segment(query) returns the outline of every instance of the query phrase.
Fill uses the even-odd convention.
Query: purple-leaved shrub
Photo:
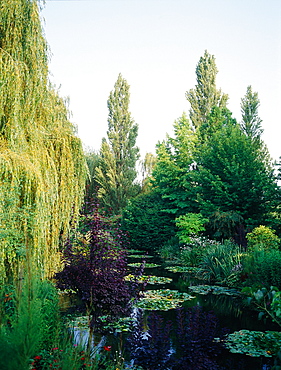
[[[126,282],[124,278],[127,273],[127,265],[125,245],[125,236],[116,225],[95,206],[92,213],[83,216],[83,224],[79,227],[80,232],[67,241],[64,253],[64,266],[63,270],[55,275],[58,288],[63,289],[70,289],[74,290],[85,304],[90,318],[90,326],[94,332],[98,318],[103,315],[107,315],[112,318],[120,317],[128,315],[131,309],[131,298],[136,294],[130,282]]]

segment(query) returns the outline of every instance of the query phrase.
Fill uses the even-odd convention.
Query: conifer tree
[[[196,68],[197,84],[194,89],[190,89],[190,90],[186,92],[186,97],[189,102],[191,106],[190,112],[190,118],[195,128],[199,128],[203,124],[207,123],[207,118],[213,107],[225,107],[227,102],[228,98],[227,94],[222,93],[221,90],[217,90],[216,85],[216,76],[218,72],[215,61],[215,57],[209,54],[206,49],[203,57],[201,57],[198,64]]]
[[[133,120],[129,111],[130,96],[129,91],[129,86],[126,80],[119,74],[117,81],[114,86],[114,90],[110,94],[107,104],[109,109],[107,139],[103,138],[100,152],[101,162],[97,168],[95,178],[99,186],[98,194],[102,205],[116,215],[120,214],[120,212],[126,205],[129,198],[133,197],[137,193],[139,188],[134,182],[137,176],[136,167],[136,163],[139,157],[139,149],[135,145],[138,132],[138,126]]]

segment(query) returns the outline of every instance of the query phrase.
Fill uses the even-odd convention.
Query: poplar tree
[[[95,179],[95,173],[96,169],[100,162],[100,156],[98,152],[90,150],[89,150],[85,152],[85,157],[89,172],[89,176],[86,183],[85,199],[84,206],[85,212],[92,211],[93,202],[94,203],[96,203],[97,199],[97,191],[98,185]]]
[[[121,210],[126,206],[128,199],[136,195],[139,188],[134,182],[137,176],[136,163],[139,157],[139,150],[136,144],[136,140],[138,133],[138,126],[134,121],[129,110],[130,97],[129,86],[126,80],[119,74],[118,78],[109,96],[107,103],[109,112],[107,138],[103,138],[100,152],[101,162],[96,171],[95,178],[99,186],[98,195],[101,201],[101,205],[105,207],[106,210],[111,212],[116,215],[120,214]]]
[[[252,139],[259,139],[263,131],[261,127],[262,120],[260,118],[258,114],[258,109],[260,105],[260,101],[258,97],[258,93],[252,91],[252,87],[248,86],[245,96],[241,100],[241,110],[242,118],[241,127],[243,131],[246,135]]]
[[[199,128],[202,124],[206,124],[208,116],[211,111],[213,107],[225,107],[228,99],[228,95],[223,93],[216,88],[216,76],[218,72],[216,65],[214,56],[205,51],[204,56],[200,58],[196,70],[197,83],[195,89],[191,89],[186,92],[186,97],[191,106],[189,113],[190,113],[190,118],[195,128]]]
[[[155,155],[151,153],[146,153],[143,161],[141,161],[141,165],[142,183],[142,192],[146,192],[150,190],[150,186],[151,186],[150,182],[150,178],[152,174],[152,172],[156,164],[157,159],[156,155]]]

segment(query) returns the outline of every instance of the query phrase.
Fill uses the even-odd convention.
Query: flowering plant
[[[56,347],[49,350],[51,351],[46,350],[42,350],[39,354],[32,359],[31,370],[48,370],[52,369],[61,370],[65,368],[65,364],[69,361],[68,360],[72,362],[72,367],[75,363],[75,370],[81,370],[89,368],[91,365],[89,361],[87,360],[86,355],[84,351],[77,350],[76,348],[71,349],[67,348],[63,350]]]

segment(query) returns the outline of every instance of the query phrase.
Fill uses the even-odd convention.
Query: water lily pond
[[[278,344],[281,340],[280,334],[275,331],[280,329],[273,323],[266,321],[258,320],[258,314],[243,306],[243,300],[239,291],[234,288],[216,285],[208,285],[200,283],[200,278],[196,280],[196,284],[192,285],[194,281],[193,277],[198,273],[198,268],[192,267],[169,265],[161,264],[161,261],[156,256],[153,261],[158,265],[154,270],[154,276],[159,275],[159,284],[162,278],[161,289],[152,288],[151,284],[157,284],[156,281],[147,279],[147,288],[142,299],[138,302],[137,306],[148,312],[152,311],[162,315],[166,320],[170,320],[174,323],[176,322],[177,310],[180,306],[188,310],[193,307],[200,307],[206,312],[210,312],[214,313],[219,322],[219,325],[229,334],[225,335],[220,338],[215,338],[214,341],[222,342],[225,349],[221,355],[225,358],[230,367],[225,367],[225,369],[265,370],[273,368],[273,359],[277,354],[279,350]],[[152,264],[148,264],[145,268],[149,269]]]
[[[134,316],[110,322],[106,316],[99,319],[104,331],[108,333],[106,337],[102,334],[94,339],[96,346],[102,346],[109,341],[113,349],[120,341],[125,343],[126,339],[135,330],[137,317],[142,311],[144,322],[140,324],[145,333],[152,325],[164,341],[164,332],[168,333],[171,353],[179,351],[183,344],[180,340],[184,340],[196,358],[187,361],[197,361],[200,356],[204,356],[204,361],[211,361],[209,367],[202,367],[202,369],[231,370],[260,370],[279,369],[272,367],[274,359],[279,353],[279,344],[281,340],[281,334],[276,332],[276,326],[263,321],[258,321],[256,312],[251,312],[243,306],[241,293],[234,288],[217,285],[200,284],[200,281],[191,286],[192,278],[196,273],[195,269],[182,266],[164,266],[156,255],[144,264],[139,262],[133,262],[128,264],[132,272],[125,277],[126,281],[133,281],[141,286],[143,291],[139,300],[134,303]],[[76,342],[88,342],[88,316],[77,316],[69,323]],[[192,332],[184,330],[179,338],[182,321],[192,325]],[[134,275],[133,270],[144,267],[144,272],[138,276]],[[144,348],[148,345],[147,338],[138,343]],[[215,360],[209,355],[209,351],[218,352]],[[145,257],[142,251],[136,251],[137,256]],[[163,361],[163,370],[169,370],[168,361],[165,366]],[[137,261],[141,258],[132,256],[129,260]],[[203,352],[197,352],[200,347]]]

